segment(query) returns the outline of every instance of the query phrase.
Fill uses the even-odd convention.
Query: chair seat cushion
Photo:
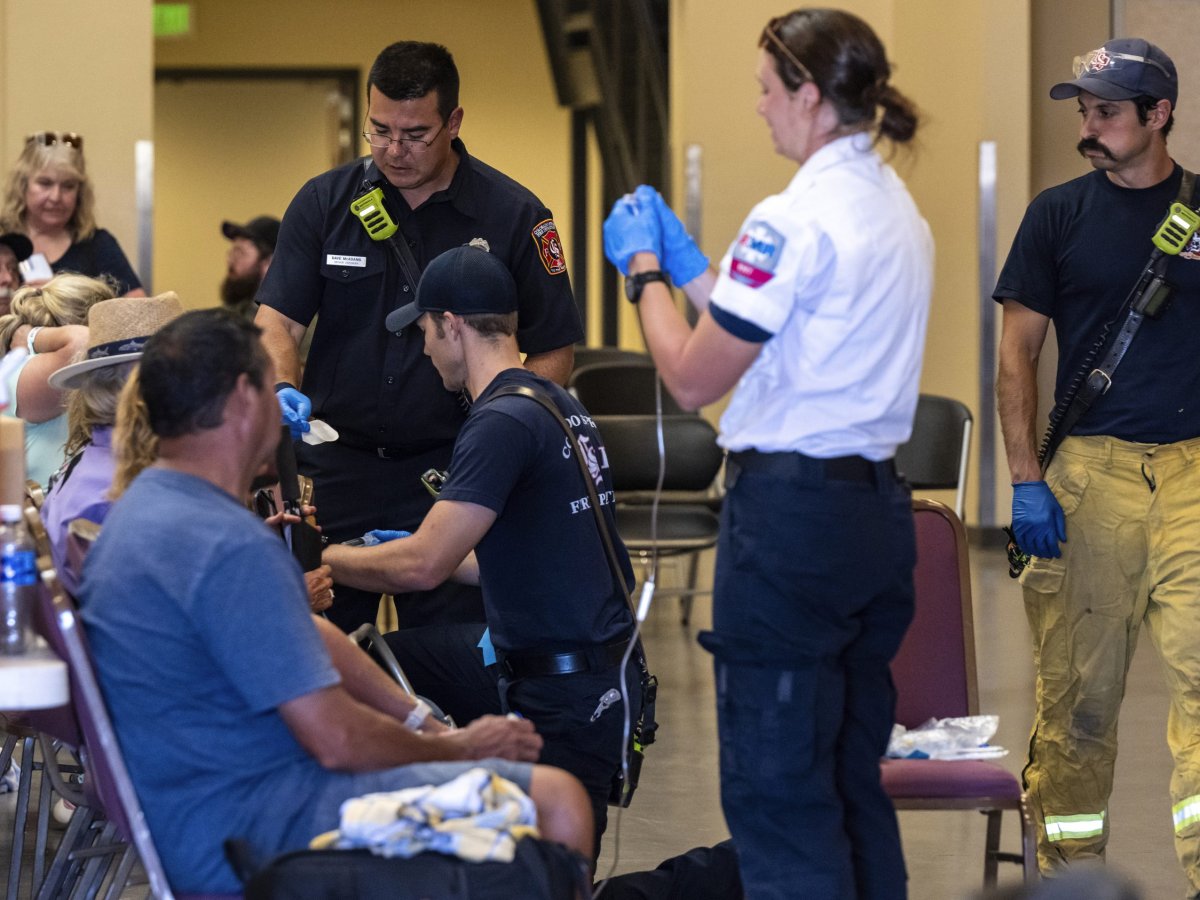
[[[1020,801],[1021,787],[1016,776],[996,764],[987,761],[971,760],[885,759],[881,765],[882,782],[886,792],[894,799],[985,797]]]
[[[719,534],[719,520],[716,514],[703,505],[681,505],[659,504],[656,528],[652,526],[650,505],[617,505],[616,512],[617,531],[627,548],[634,551],[651,546],[652,536],[656,537],[659,550],[667,552],[693,552],[715,545]]]

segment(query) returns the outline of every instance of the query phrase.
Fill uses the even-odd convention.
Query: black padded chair
[[[954,510],[960,519],[964,519],[967,469],[973,420],[970,410],[960,401],[944,396],[921,394],[918,401],[912,435],[907,443],[898,448],[896,456],[897,469],[915,490],[952,490],[956,492]]]
[[[650,568],[659,556],[686,557],[689,566],[685,589],[657,591],[660,595],[677,594],[681,599],[682,623],[688,624],[693,597],[697,594],[696,581],[699,553],[716,545],[720,523],[709,497],[725,456],[716,443],[716,431],[706,419],[692,414],[675,414],[662,417],[662,432],[665,464],[660,472],[658,421],[655,415],[599,415],[594,417],[608,453],[617,503],[615,511],[618,532],[634,560],[644,568]],[[651,501],[660,483],[663,494],[657,505]]]
[[[567,387],[592,415],[655,415],[657,407],[657,370],[649,357],[635,355],[629,358],[617,358],[606,361],[599,361],[577,366],[568,378]],[[663,415],[677,415],[685,412],[664,387],[661,392]]]

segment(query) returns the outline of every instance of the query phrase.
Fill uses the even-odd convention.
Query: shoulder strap
[[[1179,236],[1186,233],[1184,229],[1177,231],[1166,244],[1159,244],[1159,234],[1166,229],[1161,225],[1155,236],[1155,247],[1136,284],[1115,318],[1105,324],[1066,393],[1051,412],[1049,425],[1039,453],[1041,468],[1044,474],[1058,446],[1097,400],[1111,388],[1113,375],[1145,319],[1157,317],[1166,307],[1171,287],[1164,278],[1168,257],[1181,251],[1192,235],[1187,233],[1180,244]],[[1173,216],[1177,204],[1193,209],[1196,175],[1183,167],[1179,192],[1168,213],[1168,220]],[[1123,311],[1126,317],[1115,336],[1110,341],[1109,332]],[[1094,363],[1106,347],[1106,351],[1098,366]]]
[[[588,499],[593,511],[597,527],[616,583],[620,592],[625,599],[636,622],[636,610],[625,586],[624,577],[607,524],[604,518],[595,484],[580,451],[576,436],[552,400],[542,392],[523,385],[507,385],[499,389],[492,395],[492,399],[504,396],[522,396],[536,402],[548,411],[559,425],[568,439],[586,487]]]
[[[414,300],[421,274],[421,270],[404,236],[402,229],[397,229],[391,236],[384,241],[391,249],[394,257],[399,265],[402,276],[408,284],[411,292],[411,296]],[[363,159],[363,177],[362,188],[364,192],[372,189],[380,184],[377,180],[371,177],[371,169],[372,159],[368,156]]]

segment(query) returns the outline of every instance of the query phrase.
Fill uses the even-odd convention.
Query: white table
[[[0,654],[0,710],[13,711],[54,708],[66,704],[69,699],[69,686],[66,664],[50,651],[40,639],[30,650],[23,654],[10,656]]]

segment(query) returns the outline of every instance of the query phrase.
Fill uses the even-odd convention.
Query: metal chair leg
[[[999,846],[1002,820],[1002,809],[982,810],[987,819],[983,883],[986,890],[993,887],[997,884]]]

